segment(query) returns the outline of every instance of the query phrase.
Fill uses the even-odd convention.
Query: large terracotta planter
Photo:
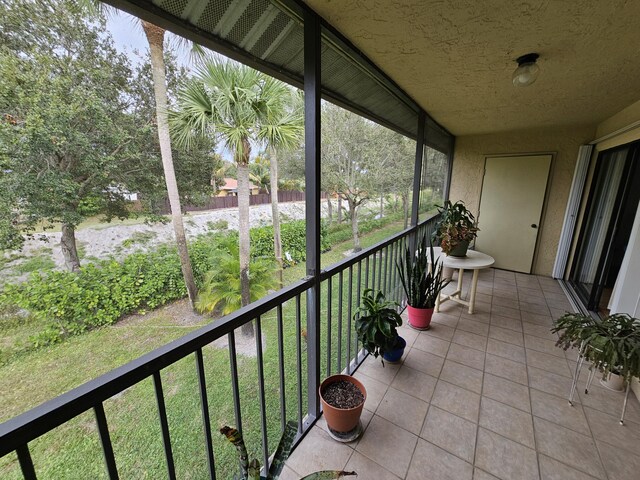
[[[323,409],[323,414],[327,423],[328,427],[336,432],[343,433],[349,432],[355,429],[358,425],[363,408],[367,395],[364,385],[356,379],[348,375],[337,374],[326,378],[319,387],[319,393]],[[342,409],[331,406],[324,399],[322,393],[325,387],[339,381],[346,381],[352,383],[360,390],[364,397],[363,401],[359,406],[348,409]]]
[[[414,308],[407,304],[407,309],[409,324],[412,328],[420,330],[425,330],[429,329],[434,309],[434,308],[425,309],[423,308]]]

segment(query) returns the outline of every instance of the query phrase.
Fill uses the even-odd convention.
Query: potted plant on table
[[[437,224],[433,235],[433,239],[439,242],[444,254],[456,257],[465,257],[470,243],[477,237],[478,228],[476,219],[470,211],[465,207],[464,202],[460,201],[453,203],[447,199],[442,206],[438,206],[438,210],[440,215],[440,219]]]
[[[556,320],[551,332],[560,334],[556,345],[566,350],[573,347],[580,348],[582,356],[603,374],[603,379],[607,379],[612,373],[620,375],[625,382],[629,382],[632,378],[640,376],[640,320],[634,318],[627,314],[614,314],[602,319],[575,313],[568,313]]]
[[[418,240],[414,254],[412,247],[408,246],[403,257],[397,264],[400,280],[406,295],[409,326],[419,330],[425,330],[429,328],[436,302],[441,291],[450,281],[442,278],[442,265],[439,258],[435,258],[433,248],[427,242],[426,234]]]
[[[390,363],[400,362],[407,343],[397,332],[397,327],[402,326],[402,319],[397,311],[398,303],[385,300],[384,294],[380,291],[375,291],[367,288],[362,295],[362,303],[355,312],[354,317],[356,330],[359,340],[367,351],[375,357],[382,356],[383,367],[385,360]]]

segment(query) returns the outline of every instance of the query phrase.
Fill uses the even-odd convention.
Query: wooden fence
[[[227,196],[223,197],[211,197],[203,205],[182,205],[183,211],[204,211],[228,208],[237,208],[238,204],[238,196]],[[278,191],[278,203],[305,201],[305,192],[295,191]],[[271,204],[271,194],[264,193],[260,193],[255,195],[250,195],[250,205]],[[161,213],[166,214],[170,213],[169,200],[165,198],[164,205],[161,209]],[[327,197],[326,193],[322,192],[322,199]]]

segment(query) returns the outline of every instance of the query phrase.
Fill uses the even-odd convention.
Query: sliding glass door
[[[576,252],[569,281],[587,309],[603,314],[607,313],[608,298],[615,282],[629,237],[633,220],[628,221],[629,215],[636,211],[640,194],[640,169],[638,163],[638,142],[602,152],[599,154]]]

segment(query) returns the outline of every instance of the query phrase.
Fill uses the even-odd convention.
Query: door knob
[[[536,224],[531,224],[531,228],[535,228],[533,229],[537,228],[537,225]]]

